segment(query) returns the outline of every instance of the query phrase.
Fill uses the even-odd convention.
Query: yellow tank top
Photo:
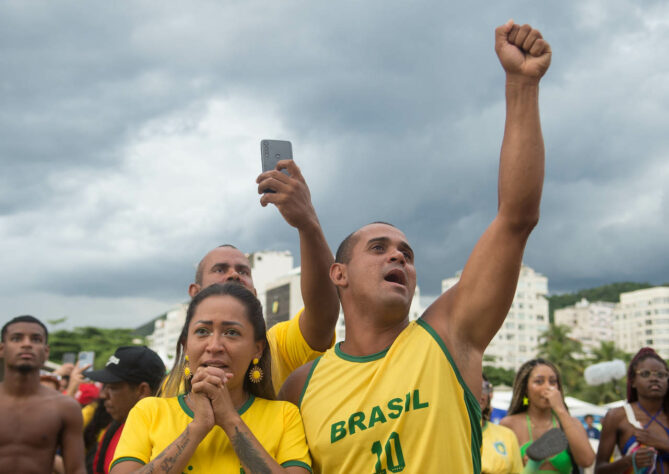
[[[315,361],[300,398],[300,406],[315,473],[449,473],[481,473],[481,439],[480,408],[478,402],[462,379],[443,341],[427,323],[421,319],[409,324],[389,348],[379,353],[363,357],[353,357],[342,352],[338,344]]]

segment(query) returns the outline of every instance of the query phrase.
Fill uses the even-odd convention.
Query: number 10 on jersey
[[[377,458],[375,466],[374,474],[386,474],[388,470],[394,473],[401,472],[405,467],[405,462],[402,450],[399,436],[396,432],[392,432],[385,444],[385,455],[387,466],[387,470],[382,466],[382,460],[383,448],[380,441],[375,441],[372,446],[371,450],[373,454],[376,454]]]

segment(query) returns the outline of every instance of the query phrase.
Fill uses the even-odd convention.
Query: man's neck
[[[340,347],[342,351],[349,355],[359,357],[378,353],[388,348],[408,325],[408,316],[403,319],[395,322],[380,321],[364,318],[355,319],[351,318],[346,318],[346,336]]]
[[[2,385],[4,392],[11,396],[20,397],[26,397],[34,394],[40,389],[40,383],[39,370],[26,372],[19,371],[5,366],[5,377]]]

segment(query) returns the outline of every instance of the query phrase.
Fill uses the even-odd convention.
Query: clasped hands
[[[194,422],[202,424],[208,431],[212,429],[214,425],[218,425],[225,430],[225,423],[231,421],[238,413],[233,403],[226,384],[232,377],[232,374],[216,367],[198,367],[191,381],[192,390],[189,396],[189,400],[194,414]]]

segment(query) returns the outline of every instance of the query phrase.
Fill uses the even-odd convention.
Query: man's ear
[[[334,284],[338,287],[342,288],[348,286],[347,275],[347,271],[346,264],[336,262],[331,265],[330,270],[330,278]]]
[[[189,285],[188,292],[189,296],[192,298],[198,293],[199,293],[201,289],[201,285],[200,285],[196,283],[192,283]]]
[[[4,342],[0,342],[0,358],[4,358]]]

